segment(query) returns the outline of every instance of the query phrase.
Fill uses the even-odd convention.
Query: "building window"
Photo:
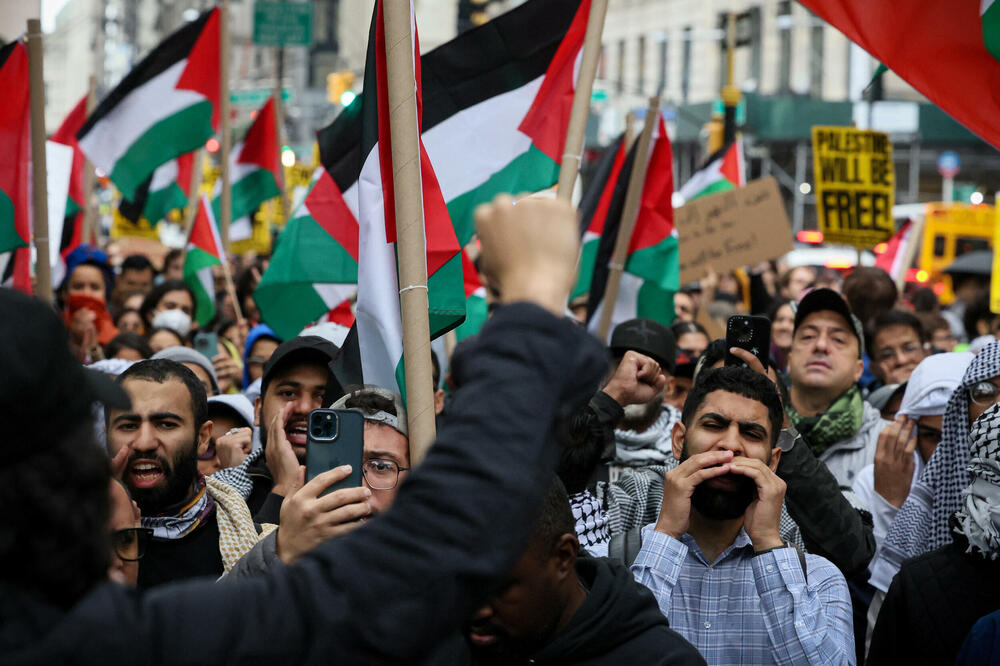
[[[617,54],[616,89],[619,94],[624,93],[625,61],[625,55],[626,47],[625,40],[619,40],[617,47]]]
[[[777,12],[777,28],[779,32],[779,55],[778,88],[780,93],[788,93],[791,89],[791,58],[793,21],[790,0],[782,0],[778,3]]]
[[[691,36],[692,28],[688,26],[683,29],[682,46],[682,63],[681,86],[681,97],[684,104],[688,103],[690,89],[691,69]]]
[[[824,26],[822,22],[813,15],[809,15],[813,25],[810,30],[810,57],[809,61],[810,65],[810,95],[815,98],[822,98],[823,88],[823,62],[824,40]]]
[[[659,73],[657,85],[657,94],[664,95],[668,81],[668,66],[669,42],[665,33],[662,40],[659,44]]]
[[[641,35],[638,39],[638,90],[639,94],[645,94],[646,80],[646,37]]]

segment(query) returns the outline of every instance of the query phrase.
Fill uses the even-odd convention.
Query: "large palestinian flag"
[[[212,9],[186,25],[169,37],[132,70],[114,90],[103,100],[78,133],[80,147],[90,160],[107,174],[127,199],[134,200],[138,190],[159,166],[180,155],[198,149],[219,127],[220,70],[219,65],[219,9]]]
[[[149,179],[138,188],[135,200],[123,199],[119,205],[119,211],[122,216],[134,223],[138,223],[141,218],[145,218],[153,227],[173,210],[187,206],[189,193],[193,183],[192,178],[194,171],[195,152],[189,152],[172,159],[156,168]]]
[[[195,293],[196,309],[194,318],[201,327],[210,322],[216,313],[215,285],[212,266],[223,263],[226,256],[215,220],[206,194],[202,194],[197,212],[188,239],[183,268],[183,279]]]
[[[230,156],[229,178],[231,183],[232,219],[237,220],[248,217],[264,202],[280,194],[280,151],[273,98],[269,98],[257,114],[245,137],[233,147]],[[213,192],[213,206],[217,220],[220,216],[222,183],[219,179]],[[247,224],[244,233],[234,234],[234,228],[230,228],[230,241],[249,239],[252,231]]]
[[[7,252],[18,248],[27,247],[30,242],[30,201],[28,196],[30,176],[30,105],[28,61],[27,50],[21,42],[15,41],[4,46],[0,51],[0,87],[4,92],[4,102],[0,107],[0,144],[4,157],[0,162],[0,252]]]
[[[661,116],[650,153],[637,217],[630,241],[609,331],[617,324],[636,317],[648,318],[669,325],[674,319],[673,294],[679,289],[680,271],[677,235],[673,225],[673,165],[672,148]],[[605,221],[595,259],[592,282],[589,290],[588,313],[589,328],[594,331],[600,319],[608,273],[608,268],[618,236],[628,183],[636,158],[634,146],[623,161],[605,210]],[[597,215],[605,198],[600,196],[593,213],[585,210],[583,215]],[[598,181],[592,186],[606,193],[606,186]]]
[[[835,27],[965,126],[995,147],[1000,149],[1000,96],[997,92],[1000,81],[1000,4],[995,0],[965,0],[949,2],[930,2],[918,0],[800,0],[804,5]]]
[[[739,138],[727,146],[705,159],[705,166],[693,174],[689,180],[683,185],[679,191],[685,202],[705,196],[737,188],[746,185],[745,176],[746,172],[742,144]]]
[[[279,237],[271,260],[254,294],[262,319],[283,339],[294,337],[304,328],[352,297],[357,290],[359,233],[358,222],[345,203],[340,190],[321,166],[316,170],[309,192],[293,214]]]
[[[82,242],[82,231],[84,211],[84,199],[83,174],[86,160],[77,142],[76,135],[86,120],[87,95],[85,95],[70,112],[56,131],[52,134],[51,141],[68,146],[73,150],[73,155],[66,209],[60,242],[60,254],[64,257]]]

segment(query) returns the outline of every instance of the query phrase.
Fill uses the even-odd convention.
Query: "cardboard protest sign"
[[[786,211],[775,178],[770,177],[753,181],[743,187],[696,199],[674,211],[674,224],[678,234],[680,261],[681,284],[693,282],[705,276],[709,266],[719,273],[778,257],[793,249],[791,230]]]
[[[1000,205],[995,205],[994,210],[996,221],[994,225],[993,250],[993,260],[991,277],[990,300],[990,311],[996,314],[1000,314]]]
[[[847,127],[825,126],[813,126],[814,177],[819,228],[827,242],[846,244],[868,250],[878,243],[888,240],[896,231],[891,211],[894,203],[895,183],[891,141],[885,133]]]

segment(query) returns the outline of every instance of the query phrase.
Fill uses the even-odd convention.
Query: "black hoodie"
[[[670,629],[651,592],[636,581],[625,566],[609,559],[580,556],[575,567],[581,582],[588,592],[586,600],[563,628],[544,646],[531,656],[523,660],[524,664],[550,665],[613,666],[634,664],[653,665],[705,665],[704,659],[688,641]],[[437,651],[428,664],[475,664],[464,641],[451,642],[447,648]]]

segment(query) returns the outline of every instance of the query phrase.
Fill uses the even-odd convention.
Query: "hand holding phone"
[[[218,355],[218,338],[217,333],[202,331],[194,335],[193,340],[193,345],[196,350],[211,361]]]
[[[320,474],[343,465],[350,465],[352,469],[348,476],[327,488],[322,494],[326,494],[342,488],[358,487],[362,485],[362,472],[364,440],[364,422],[361,413],[349,410],[324,409],[315,409],[309,414],[307,435],[306,478],[307,483]]]
[[[769,366],[771,321],[765,316],[733,315],[727,320],[726,343],[727,348],[725,366],[746,367],[746,363],[729,352],[729,348],[736,347],[746,350],[758,358],[765,371]]]

